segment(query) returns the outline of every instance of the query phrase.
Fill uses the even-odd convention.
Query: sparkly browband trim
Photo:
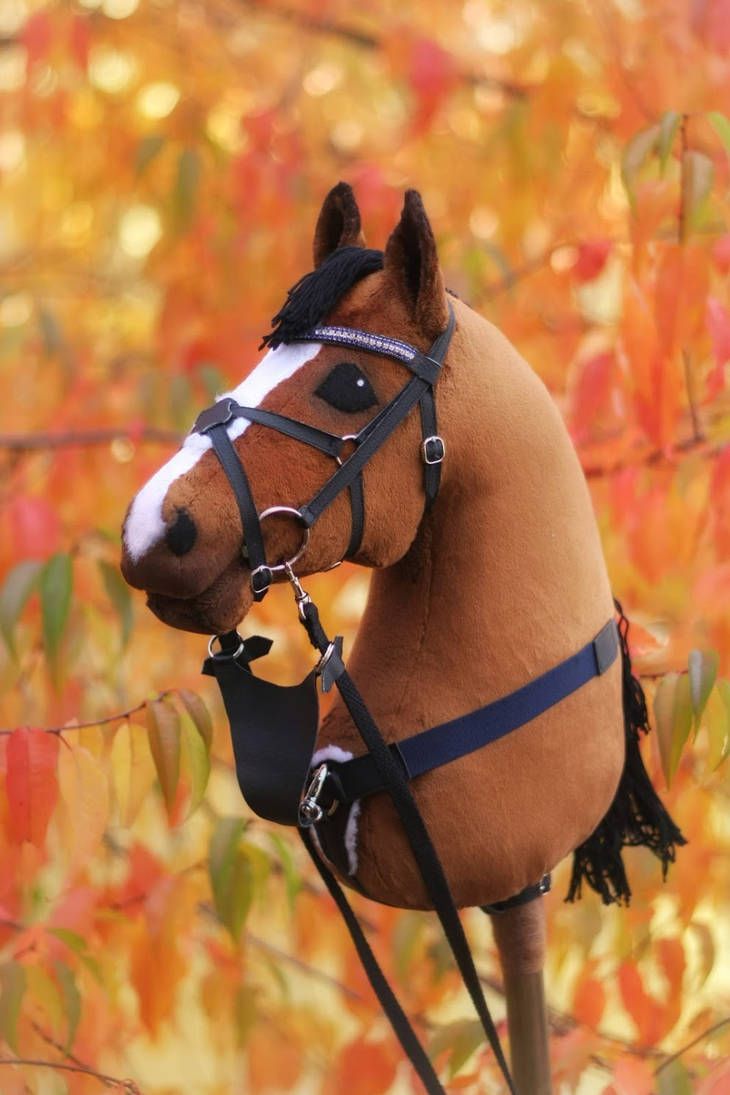
[[[303,342],[319,342],[335,345],[342,345],[369,352],[382,354],[406,363],[412,362],[421,352],[409,344],[393,338],[351,328],[338,326],[320,326],[294,337],[290,341]]]

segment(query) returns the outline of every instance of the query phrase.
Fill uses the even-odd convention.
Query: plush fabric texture
[[[375,568],[365,613],[347,666],[387,741],[396,740],[473,710],[519,687],[580,649],[613,615],[614,607],[588,489],[560,415],[541,381],[498,330],[460,301],[454,300],[457,328],[436,390],[439,430],[448,447],[438,499],[425,514],[419,414],[414,410],[364,470],[365,530],[357,561]],[[525,726],[482,750],[419,778],[413,790],[442,860],[458,906],[477,906],[506,899],[540,878],[592,834],[611,805],[625,763],[621,666],[618,659],[610,670]],[[126,578],[149,593],[150,608],[167,623],[190,630],[222,632],[235,627],[251,606],[247,569],[240,556],[241,528],[232,492],[214,454],[207,451],[191,470],[170,484],[163,515],[171,525],[183,510],[196,525],[195,544],[179,557],[161,540],[142,559],[123,559]],[[400,222],[386,245],[382,267],[353,285],[325,320],[401,338],[425,350],[447,323],[447,303],[432,232],[418,194],[407,192]],[[412,908],[428,907],[427,897],[390,801],[381,794],[363,802],[340,861],[342,878],[383,903]],[[254,423],[236,443],[259,507],[305,504],[334,470],[331,458]],[[354,433],[372,417],[373,410],[341,411],[316,396],[344,355],[325,345],[303,368],[271,390],[260,405],[342,435]],[[309,547],[297,570],[301,575],[326,569],[344,556],[350,533],[350,508],[345,491],[313,527]],[[362,244],[359,218],[351,191],[339,184],[325,202],[313,243],[319,267],[337,247]],[[345,358],[362,370],[382,406],[408,379],[407,370],[392,361],[348,350]],[[336,699],[320,730],[317,748],[362,753],[363,746],[342,704]],[[276,562],[296,552],[302,536],[296,522],[282,516],[263,525],[268,561]]]

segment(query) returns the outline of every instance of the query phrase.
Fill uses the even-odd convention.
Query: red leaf
[[[578,256],[573,268],[574,275],[581,281],[591,280],[598,276],[605,266],[608,257],[612,248],[612,241],[603,239],[582,243],[578,248]]]
[[[619,1095],[651,1095],[655,1090],[655,1085],[653,1071],[651,1067],[647,1062],[629,1057],[625,1057],[617,1063],[614,1073],[614,1084]]]
[[[72,17],[70,26],[69,41],[71,55],[79,68],[85,71],[88,67],[88,63],[91,39],[89,18],[77,14]]]
[[[40,848],[43,844],[48,824],[58,797],[57,766],[59,743],[56,735],[29,728],[18,728],[10,735],[7,745],[7,763],[6,788],[8,803],[8,837],[13,843],[20,844],[27,841]]]
[[[407,78],[418,103],[411,124],[415,132],[420,132],[427,128],[442,101],[454,85],[456,74],[452,56],[433,40],[426,37],[417,37],[411,43],[408,57]]]
[[[708,379],[708,396],[713,399],[724,388],[724,367],[730,358],[730,314],[718,299],[714,297],[708,297],[706,308],[706,320],[712,343],[713,353],[716,364]]]
[[[726,233],[718,238],[714,244],[711,251],[713,260],[716,266],[721,273],[726,273],[730,272],[730,233]]]
[[[572,393],[571,426],[574,441],[579,444],[590,440],[597,418],[608,409],[616,377],[616,364],[613,352],[603,352],[595,355],[583,363],[579,377]]]
[[[43,498],[25,495],[17,497],[10,503],[9,514],[16,555],[26,559],[46,559],[58,551],[60,544],[60,524],[57,514]]]
[[[28,67],[30,68],[44,61],[50,52],[53,35],[53,29],[48,12],[40,10],[29,17],[23,28],[21,38],[27,52]]]

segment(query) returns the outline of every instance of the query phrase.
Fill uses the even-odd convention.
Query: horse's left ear
[[[365,246],[361,225],[360,211],[351,186],[341,180],[326,196],[316,224],[313,243],[313,256],[315,269],[334,251],[340,246]]]
[[[439,265],[435,239],[419,193],[414,190],[407,190],[401,217],[385,248],[384,270],[394,289],[403,300],[419,328],[428,338],[433,339],[446,327],[448,320],[448,309],[443,280]]]

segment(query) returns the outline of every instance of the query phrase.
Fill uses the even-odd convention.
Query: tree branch
[[[77,1064],[69,1064],[38,1059],[0,1056],[0,1065],[22,1065],[83,1074],[94,1078],[108,1086],[119,1089],[130,1095],[142,1095],[141,1090],[133,1080],[126,1079],[122,1080]]]
[[[132,715],[143,710],[152,702],[158,702],[175,693],[176,689],[162,690],[156,697],[144,700],[129,709],[95,720],[61,726],[43,728],[45,733],[59,735],[71,731],[101,726],[128,719]],[[11,728],[0,728],[0,736],[8,736],[15,731]]]
[[[99,428],[87,430],[74,430],[50,433],[42,432],[31,434],[0,434],[0,449],[21,453],[42,450],[70,447],[104,446],[116,440],[128,440],[134,443],[142,441],[158,444],[180,444],[181,437],[178,432],[158,427],[146,426],[139,430],[122,427]]]
[[[273,6],[260,0],[241,0],[244,6],[267,15],[273,16],[294,24],[299,28],[312,33],[332,36],[363,49],[374,51],[384,51],[384,38],[349,24],[308,12],[300,11],[285,4]],[[465,83],[473,87],[486,87],[496,89],[511,98],[520,100],[527,98],[531,90],[529,86],[487,74],[483,74],[469,70],[461,70],[458,74]]]

